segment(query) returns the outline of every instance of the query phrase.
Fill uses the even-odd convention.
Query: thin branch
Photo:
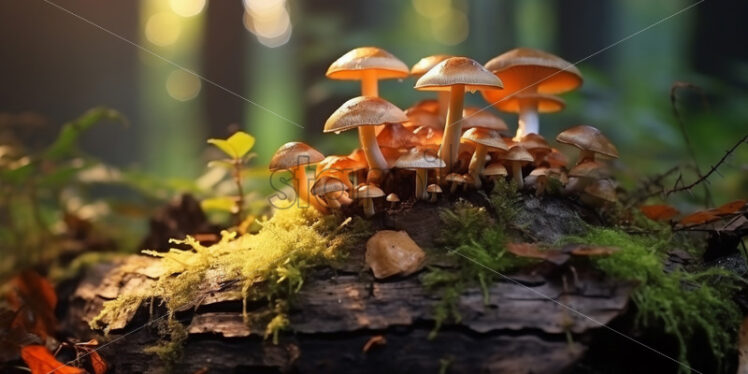
[[[682,175],[679,176],[674,185],[671,189],[665,192],[665,197],[667,197],[673,193],[684,191],[690,191],[694,187],[707,180],[727,159],[740,145],[748,143],[748,134],[746,134],[734,145],[730,148],[716,164],[712,166],[710,170],[705,174],[700,177],[692,183],[685,185],[682,179]],[[677,184],[680,183],[680,186]]]

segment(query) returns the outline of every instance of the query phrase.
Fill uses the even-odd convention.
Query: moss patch
[[[614,229],[592,228],[586,235],[579,237],[568,237],[564,241],[617,247],[621,250],[610,256],[591,260],[594,266],[611,276],[618,279],[637,281],[639,285],[634,292],[632,298],[637,307],[637,323],[640,327],[651,328],[661,328],[677,340],[679,351],[679,360],[686,363],[689,343],[698,333],[702,333],[707,337],[709,345],[715,358],[720,361],[735,344],[735,332],[741,321],[741,313],[732,299],[733,294],[738,288],[738,282],[743,282],[736,275],[719,268],[711,268],[692,271],[681,269],[666,273],[663,264],[666,248],[672,244],[670,237],[656,236],[634,236]]]
[[[174,242],[190,245],[190,250],[172,249],[166,253],[147,251],[143,253],[163,258],[160,262],[163,272],[152,289],[140,290],[136,293],[121,295],[118,299],[105,303],[103,311],[90,323],[93,328],[103,327],[112,315],[125,312],[133,305],[137,308],[143,300],[152,298],[162,300],[170,313],[192,302],[207,281],[240,281],[245,321],[249,321],[246,309],[248,301],[267,300],[272,312],[268,319],[265,336],[277,341],[279,332],[288,326],[287,312],[292,298],[304,285],[304,272],[314,266],[338,260],[347,253],[349,247],[363,240],[372,233],[367,222],[357,217],[344,219],[333,215],[322,216],[313,209],[292,208],[276,211],[272,218],[260,222],[261,228],[257,233],[238,236],[234,233],[224,232],[219,243],[206,247],[190,237]],[[170,341],[174,341],[175,331],[169,328]],[[162,355],[171,359],[175,356]]]
[[[425,288],[431,291],[439,292],[441,299],[434,311],[435,327],[431,334],[432,339],[446,320],[459,321],[461,317],[458,308],[459,296],[466,287],[480,286],[484,294],[484,301],[488,301],[488,286],[500,278],[497,273],[503,274],[531,264],[534,260],[515,256],[506,250],[507,238],[507,229],[516,215],[519,198],[514,187],[506,183],[498,183],[489,197],[491,212],[486,208],[476,206],[464,201],[458,201],[452,209],[445,209],[440,212],[440,217],[443,223],[443,229],[436,241],[439,246],[448,250],[448,254],[457,259],[458,269],[446,269],[432,268],[420,278]]]

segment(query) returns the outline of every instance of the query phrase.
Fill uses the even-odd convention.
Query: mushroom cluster
[[[326,74],[329,79],[361,81],[361,95],[345,102],[327,119],[322,132],[335,133],[357,129],[360,146],[349,154],[324,156],[306,144],[295,142],[282,145],[269,164],[271,171],[286,169],[292,171],[297,198],[323,212],[344,208],[359,200],[364,216],[376,215],[377,208],[394,210],[401,202],[422,200],[436,202],[441,194],[454,195],[468,190],[489,188],[501,179],[508,179],[521,188],[532,188],[538,196],[546,194],[554,183],[564,192],[577,194],[594,204],[615,201],[615,187],[601,158],[618,158],[616,147],[597,129],[583,124],[559,133],[555,141],[580,149],[579,158],[574,166],[568,165],[568,158],[540,135],[538,114],[555,112],[564,109],[564,101],[556,95],[575,89],[582,84],[581,73],[570,63],[549,53],[527,48],[517,48],[491,59],[485,66],[467,57],[436,55],[423,58],[411,68],[389,52],[377,47],[361,47],[350,51],[331,64]],[[379,79],[402,79],[410,76],[416,78],[414,89],[438,92],[438,99],[424,99],[404,111],[379,96],[378,83]],[[479,91],[490,106],[504,112],[518,113],[517,130],[512,136],[505,121],[483,108],[462,106],[465,93]],[[307,175],[307,166],[317,164],[314,176]]]

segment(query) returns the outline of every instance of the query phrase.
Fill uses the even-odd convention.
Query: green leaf
[[[209,139],[207,142],[214,145],[220,149],[226,154],[234,159],[238,159],[243,157],[251,150],[255,143],[255,138],[245,132],[239,131],[226,139]]]
[[[103,107],[97,107],[89,110],[78,118],[68,123],[64,124],[57,138],[52,145],[47,148],[43,155],[46,159],[61,159],[69,155],[74,151],[76,142],[82,133],[103,120],[118,120],[126,123],[124,116],[115,110]]]
[[[218,197],[214,198],[209,198],[201,201],[201,206],[203,210],[208,211],[221,211],[235,213],[237,208],[236,205],[235,198],[229,197]]]

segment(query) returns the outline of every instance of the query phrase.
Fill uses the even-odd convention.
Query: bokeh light
[[[170,0],[170,6],[173,11],[177,14],[183,17],[191,17],[199,14],[204,8],[206,4],[206,0]]]
[[[201,82],[199,78],[193,74],[182,69],[178,69],[170,73],[166,82],[166,88],[168,95],[179,101],[187,101],[195,98],[199,93],[201,89]]]
[[[451,6],[451,0],[413,0],[413,6],[416,11],[424,17],[433,18],[439,17],[443,15],[450,10]]]
[[[449,8],[447,12],[443,13],[441,16],[434,18],[431,24],[432,33],[435,40],[442,44],[449,45],[456,45],[466,40],[469,34],[469,23],[467,15],[462,11],[457,9]]]
[[[145,35],[148,41],[159,46],[167,46],[176,42],[181,32],[181,26],[179,18],[173,12],[160,12],[149,17],[145,27]]]
[[[292,32],[292,26],[290,16],[287,10],[285,0],[244,0],[245,10],[243,21],[246,29],[255,35],[260,43],[271,48],[280,46],[286,44],[290,39]]]

